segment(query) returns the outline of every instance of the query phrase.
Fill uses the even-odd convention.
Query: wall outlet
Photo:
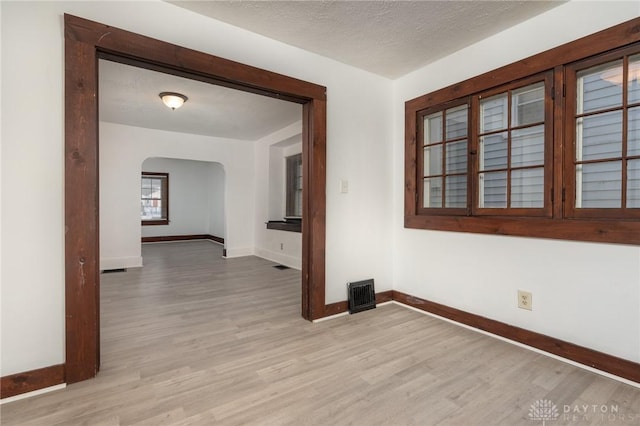
[[[280,243],[280,250],[283,250],[283,243]]]
[[[532,293],[530,292],[525,291],[521,290],[518,290],[518,306],[519,308],[528,310],[532,310]]]

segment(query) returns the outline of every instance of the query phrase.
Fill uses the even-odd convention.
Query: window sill
[[[475,233],[540,238],[544,238],[605,243],[640,244],[640,222],[636,220],[592,220],[570,219],[536,218],[477,217],[467,216],[456,217],[448,216],[405,215],[405,228]]]
[[[291,232],[295,232],[302,233],[301,224],[301,219],[286,219],[282,221],[272,221],[266,222],[266,228],[268,229],[286,231]]]
[[[169,220],[167,219],[163,219],[165,220],[145,220],[141,221],[141,225],[143,226],[156,225],[167,225],[169,224]]]

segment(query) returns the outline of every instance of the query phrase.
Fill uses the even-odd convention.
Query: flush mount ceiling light
[[[161,92],[159,95],[165,105],[173,110],[174,110],[182,106],[188,99],[186,96],[179,93],[171,92]]]

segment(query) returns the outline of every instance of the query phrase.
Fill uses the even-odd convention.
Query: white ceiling
[[[561,4],[560,1],[298,1],[177,1],[172,3],[193,11],[377,74],[391,78],[397,78],[464,47]],[[104,121],[154,129],[246,140],[255,140],[302,119],[302,109],[300,105],[122,64],[100,60],[100,119]],[[164,91],[180,92],[190,99],[175,112],[164,106],[157,95]]]
[[[302,106],[297,104],[162,73],[104,60],[99,60],[99,109],[101,121],[162,130],[253,141],[281,129],[302,119]],[[164,91],[177,92],[187,96],[188,100],[182,107],[174,111],[165,106],[159,97],[159,93]]]
[[[394,79],[552,8],[561,5],[563,1],[502,0],[484,1],[271,1],[181,1],[170,1],[179,6],[233,25],[386,77]]]

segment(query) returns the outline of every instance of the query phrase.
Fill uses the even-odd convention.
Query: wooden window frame
[[[504,216],[527,217],[552,217],[552,195],[551,191],[553,174],[553,81],[553,71],[548,71],[492,88],[473,96],[471,104],[472,117],[470,121],[470,147],[472,155],[469,170],[472,185],[470,192],[472,197],[471,208],[472,216]],[[544,123],[545,127],[544,136],[544,173],[543,208],[515,208],[508,206],[511,196],[507,188],[507,208],[487,208],[478,206],[479,196],[479,180],[478,176],[481,172],[479,168],[480,152],[479,140],[480,130],[479,116],[480,112],[480,103],[482,99],[503,93],[512,91],[539,82],[544,82],[545,86],[544,112],[545,118]],[[514,129],[525,128],[531,126],[512,126],[509,121],[506,129],[502,129],[498,131],[487,132],[484,134],[510,132]],[[514,168],[510,167],[510,160],[508,159],[507,178],[508,181]],[[508,116],[511,116],[511,98],[509,94]],[[508,144],[508,151],[507,158],[511,156],[511,144]]]
[[[286,176],[285,183],[286,181],[285,193],[286,195],[285,216],[293,218],[302,218],[302,212],[296,215],[295,208],[296,195],[298,183],[297,166],[302,164],[302,154],[300,153],[289,156],[285,158],[286,168]]]
[[[468,114],[467,123],[471,122],[470,108],[471,106],[469,98],[463,98],[437,105],[419,112],[417,123],[418,128],[417,133],[418,140],[416,156],[418,173],[417,180],[417,207],[419,214],[463,216],[469,214],[469,207],[460,208],[452,207],[424,207],[424,155],[422,151],[426,146],[424,142],[424,118],[432,114],[461,106],[466,104]],[[443,162],[447,160],[444,152],[446,149],[446,144],[464,139],[462,138],[456,138],[453,140],[446,140],[445,134],[446,130],[446,118],[443,114],[443,139],[441,142],[443,147]],[[471,186],[469,169],[467,169],[467,207],[471,201],[471,196],[470,192]],[[444,163],[442,169],[443,185],[447,175]],[[445,185],[442,195],[443,199],[443,206],[445,205],[446,189]],[[467,165],[469,165],[471,160],[469,154],[469,149],[467,149]],[[469,145],[470,135],[468,132],[467,137],[467,143]]]
[[[151,172],[142,172],[142,178],[147,177],[154,177],[162,179],[161,197],[162,205],[163,205],[162,212],[162,219],[141,219],[141,226],[158,225],[169,225],[169,173]]]
[[[577,72],[588,68],[640,54],[640,45],[636,44],[628,47],[612,51],[571,64],[567,68],[566,72],[567,80],[567,96],[565,114],[568,122],[566,128],[567,151],[564,165],[566,185],[566,217],[581,219],[600,218],[609,218],[613,220],[640,220],[640,208],[628,208],[624,206],[626,199],[626,166],[629,159],[640,159],[640,155],[632,156],[624,155],[627,146],[628,112],[630,108],[640,106],[640,101],[629,106],[627,96],[627,90],[622,90],[622,106],[590,112],[585,114],[577,114],[576,95]],[[622,208],[576,208],[576,163],[575,159],[576,143],[576,130],[575,121],[576,115],[587,116],[619,110],[620,109],[623,113],[622,126],[622,153],[620,158],[622,175],[621,190],[621,198]],[[623,80],[627,80],[628,61],[624,59]],[[586,161],[585,163],[596,163],[614,160],[614,158]]]
[[[562,172],[569,144],[565,114],[566,101],[565,72],[570,64],[617,49],[629,46],[640,41],[640,17],[626,22],[461,82],[405,102],[405,228],[451,231],[584,241],[631,244],[640,244],[640,221],[599,218],[571,218],[566,215],[567,197],[566,173]],[[482,92],[547,71],[552,72],[553,78],[553,122],[549,126],[553,136],[553,157],[551,161],[552,173],[549,177],[551,185],[548,195],[551,199],[550,216],[546,217],[447,215],[424,214],[418,207],[418,122],[423,112],[429,108],[459,99],[470,97]]]

